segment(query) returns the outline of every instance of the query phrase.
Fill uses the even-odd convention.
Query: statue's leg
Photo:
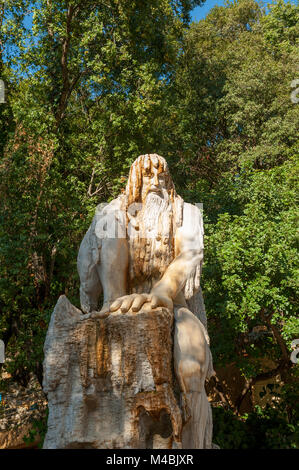
[[[89,313],[97,309],[98,304],[98,300],[101,293],[101,286],[99,278],[95,269],[89,275],[89,276],[85,281],[81,281],[80,290],[80,298],[81,308],[84,313]]]
[[[182,435],[182,442],[183,448],[210,448],[210,438],[212,430],[212,425],[210,417],[210,405],[207,398],[204,386],[207,377],[211,368],[211,357],[203,326],[198,319],[191,311],[184,307],[176,306],[175,310],[174,359],[175,372],[182,392],[183,404],[184,409],[190,410],[191,417],[188,422],[184,425]]]
[[[102,240],[100,257],[100,261],[97,266],[97,270],[103,289],[103,293],[104,297],[103,304],[101,311],[102,314],[109,311],[109,307],[112,302],[128,293],[128,273],[129,249],[127,240],[123,238],[108,238]]]
[[[94,312],[92,316],[105,316],[109,311],[109,304],[127,293],[128,261],[128,241],[124,238],[115,238],[109,237],[109,230],[103,232],[101,237],[96,230],[98,220],[94,219],[80,246],[77,263],[80,280],[80,297],[82,310],[86,313]],[[117,211],[108,214],[110,215],[105,225],[115,228],[117,234],[126,234],[125,217],[118,217]],[[98,307],[98,302],[101,292],[103,292],[104,301],[101,311],[97,313]]]
[[[126,223],[126,218],[123,212],[113,210],[106,214],[106,222],[104,225],[101,240],[101,247],[99,263],[97,265],[98,274],[102,284],[104,297],[102,309],[99,316],[103,315],[109,312],[109,308],[112,302],[128,293],[128,274],[129,252],[128,240],[125,238],[127,234]]]
[[[92,253],[90,240],[91,232],[89,230],[82,241],[79,251],[77,261],[77,266],[80,279],[80,298],[81,308],[84,313],[89,313],[92,311],[97,309],[99,297],[101,293],[102,289],[100,280]]]

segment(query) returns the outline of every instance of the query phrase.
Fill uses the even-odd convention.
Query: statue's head
[[[139,202],[144,203],[149,194],[155,194],[162,198],[171,198],[172,201],[175,194],[175,190],[173,182],[169,172],[166,160],[162,157],[156,154],[146,154],[138,157],[134,162],[131,167],[126,189],[126,193],[128,200],[128,205],[129,205],[135,202]]]
[[[128,221],[130,246],[130,283],[134,283],[145,276],[148,280],[154,278],[158,279],[172,261],[174,256],[174,244],[173,235],[178,227],[182,226],[183,201],[176,193],[166,160],[157,154],[146,154],[138,157],[131,166],[126,191],[126,201]]]

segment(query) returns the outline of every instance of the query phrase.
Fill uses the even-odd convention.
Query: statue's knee
[[[202,361],[188,358],[180,361],[178,368],[178,372],[180,376],[180,382],[184,384],[185,389],[186,392],[193,391],[201,391],[204,385],[207,374],[207,370],[206,363]]]

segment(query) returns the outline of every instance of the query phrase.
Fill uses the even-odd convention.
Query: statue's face
[[[153,193],[157,193],[163,199],[166,189],[165,172],[160,169],[152,165],[148,168],[143,168],[142,187],[142,191],[141,195],[142,197],[142,201],[145,201],[148,194]]]

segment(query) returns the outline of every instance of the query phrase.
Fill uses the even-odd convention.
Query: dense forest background
[[[0,106],[0,338],[4,340],[8,359],[2,367],[25,387],[32,372],[42,381],[43,344],[50,316],[59,295],[64,293],[78,307],[79,282],[76,267],[76,258],[80,242],[91,221],[96,205],[113,199],[124,187],[131,163],[140,154],[157,152],[167,159],[178,192],[187,202],[202,202],[205,227],[205,260],[202,283],[208,318],[212,350],[216,371],[233,364],[245,381],[234,399],[227,396],[220,375],[213,379],[213,391],[219,395],[219,406],[213,408],[215,442],[223,448],[293,448],[299,445],[298,366],[290,360],[292,339],[299,338],[299,321],[296,311],[297,202],[299,97],[294,80],[299,79],[299,6],[281,1],[266,6],[253,0],[238,0],[213,9],[205,19],[190,25],[190,11],[203,2],[199,0],[83,0],[0,0],[0,77],[5,83],[5,103]],[[255,405],[252,398],[254,386],[268,379],[268,405]],[[245,414],[242,410],[245,399],[251,406]]]

